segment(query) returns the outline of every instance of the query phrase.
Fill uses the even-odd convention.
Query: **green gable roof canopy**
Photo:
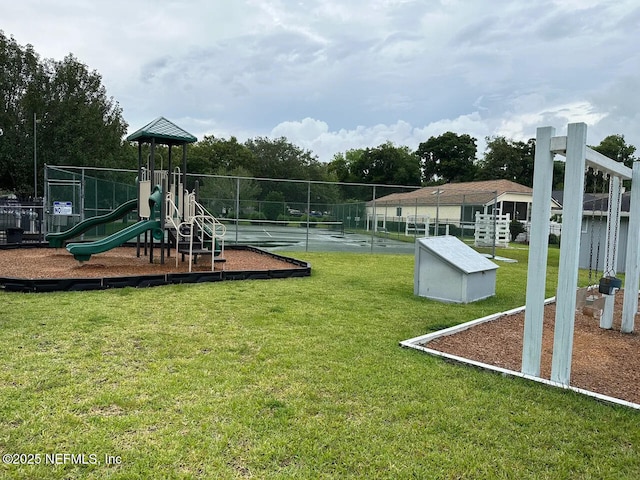
[[[163,117],[159,117],[127,137],[127,141],[136,141],[142,143],[150,143],[153,138],[157,144],[174,145],[182,145],[196,142],[197,138]]]

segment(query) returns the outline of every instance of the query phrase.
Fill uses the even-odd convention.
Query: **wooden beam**
[[[640,162],[637,161],[633,163],[630,208],[630,213],[627,242],[627,248],[625,268],[625,283],[624,285],[625,293],[623,301],[623,308],[621,328],[621,332],[626,333],[630,333],[634,331],[635,321],[635,316],[638,311],[638,297],[637,293],[640,279],[640,211],[639,207],[640,203]]]
[[[585,175],[587,126],[583,123],[568,124],[565,175],[564,179],[565,189],[563,209],[563,237],[565,241],[561,242],[560,261],[559,266],[553,350],[551,380],[564,385],[569,385],[570,379],[576,304],[576,293],[578,273],[580,237],[581,232]]]
[[[533,195],[531,217],[531,227],[527,281],[524,335],[523,340],[522,373],[538,377],[540,374],[546,278],[546,268],[548,255],[549,225],[553,177],[553,167],[554,155],[550,149],[551,143],[555,130],[551,127],[537,128],[534,164]]]
[[[625,166],[622,162],[618,162],[596,151],[589,147],[586,147],[585,156],[587,165],[597,170],[607,174],[620,177],[625,180],[630,180],[632,177],[632,172],[630,168]],[[567,143],[567,136],[559,136],[551,138],[550,147],[551,152],[562,155],[566,157]]]

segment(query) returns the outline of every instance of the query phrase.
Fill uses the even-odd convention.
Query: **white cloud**
[[[407,146],[413,150],[417,149],[420,143],[433,136],[438,136],[448,131],[460,133],[468,133],[474,137],[474,132],[483,130],[483,124],[480,116],[477,112],[450,120],[441,120],[420,128],[416,127],[404,121],[398,121],[393,124],[379,124],[371,126],[358,126],[353,129],[343,129],[331,131],[325,122],[307,117],[301,121],[289,121],[281,123],[271,131],[271,136],[276,137],[284,136],[291,142],[316,153],[321,161],[331,161],[335,153],[341,153],[351,149],[376,147],[389,141],[398,146]],[[484,141],[481,137],[479,144],[484,145]]]
[[[542,5],[510,0],[494,0],[489,10],[483,2],[388,0],[241,0],[237,1],[113,0],[59,0],[51,5],[38,0],[22,0],[4,5],[2,29],[22,44],[30,43],[42,57],[61,59],[70,52],[101,74],[108,93],[119,102],[132,131],[162,114],[197,135],[235,136],[242,141],[253,136],[282,135],[326,161],[350,148],[374,147],[386,141],[415,148],[430,137],[448,131],[477,137],[479,154],[483,153],[485,136],[503,135],[524,140],[534,136],[537,126],[551,125],[564,130],[567,122],[584,121],[589,125],[589,140],[596,144],[606,135],[618,133],[640,148],[640,99],[639,8],[635,0],[611,2],[553,0]]]

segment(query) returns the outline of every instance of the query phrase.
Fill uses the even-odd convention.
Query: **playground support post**
[[[141,208],[141,191],[142,169],[142,146],[141,142],[138,142],[138,171],[136,181],[138,204],[137,212],[138,214],[138,222],[143,218],[140,216]],[[136,239],[136,255],[139,259],[140,255],[140,235],[138,235]]]
[[[629,222],[626,259],[625,268],[625,291],[637,293],[640,275],[640,215],[630,215]],[[621,333],[630,333],[634,331],[635,316],[638,311],[638,303],[636,295],[624,295],[623,302],[623,308],[621,328]],[[633,163],[630,207],[630,211],[637,210],[640,200],[640,160]]]
[[[163,178],[162,183],[161,190],[160,213],[160,228],[162,232],[162,237],[160,241],[160,251],[161,255],[160,262],[163,266],[165,261],[165,232],[166,210],[167,210],[166,205],[167,190],[168,178]],[[152,242],[153,240],[153,234],[152,236]],[[169,177],[169,175],[166,176]]]
[[[540,268],[541,264],[546,266],[548,255],[548,223],[551,204],[554,155],[551,151],[551,140],[555,133],[555,129],[551,127],[537,128],[535,159],[534,157],[533,200],[531,215],[530,250],[527,278],[525,319],[522,361],[522,373],[538,377],[540,374],[546,278],[546,268]]]
[[[559,281],[557,295],[552,363],[551,380],[567,386],[570,380],[576,301],[576,290],[578,275],[579,251],[579,241],[566,241],[561,243],[560,258],[558,274]],[[586,148],[587,126],[583,123],[568,124],[564,183],[565,189],[563,208],[563,235],[570,239],[580,239],[582,223],[583,201],[586,161]]]
[[[155,162],[156,142],[155,138],[151,138],[150,151],[150,165],[149,163],[150,170],[151,188],[152,192],[154,187],[155,173]],[[153,264],[154,250],[154,238],[152,233],[149,237],[150,241],[149,246],[149,262]],[[151,215],[153,218],[155,207],[151,207]],[[145,232],[145,241],[147,237]]]

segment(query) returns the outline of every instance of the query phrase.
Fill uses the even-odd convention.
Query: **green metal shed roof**
[[[196,142],[197,138],[163,117],[159,117],[127,137],[127,141],[150,142],[153,138],[157,143],[171,145],[177,145]]]

